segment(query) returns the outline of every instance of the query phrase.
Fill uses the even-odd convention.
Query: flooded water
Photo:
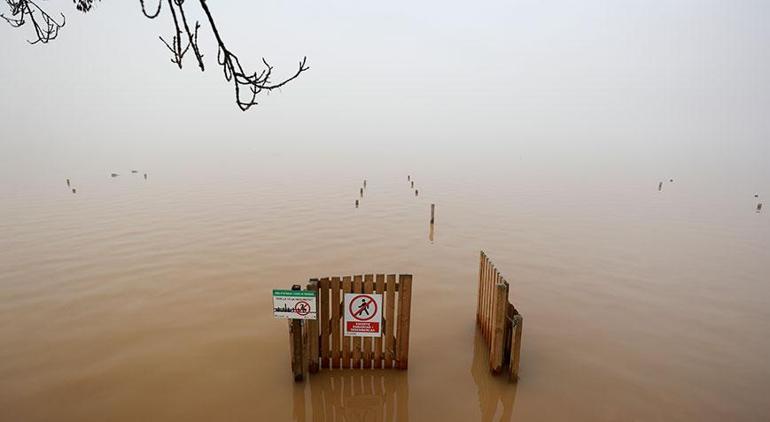
[[[753,192],[705,185],[683,173],[657,191],[659,178],[628,168],[591,170],[561,162],[556,170],[545,156],[522,157],[501,166],[510,157],[490,158],[483,167],[477,154],[439,165],[413,160],[391,166],[313,159],[312,155],[244,151],[222,154],[210,164],[184,164],[129,173],[127,164],[115,179],[92,163],[71,178],[79,193],[73,195],[60,175],[16,176],[16,190],[7,189],[0,217],[0,406],[2,421],[65,420],[388,420],[540,420],[763,420],[770,416],[766,395],[770,388],[770,306],[770,219],[754,210]],[[305,384],[292,383],[287,324],[272,317],[270,291],[315,277],[365,272],[413,272],[413,318],[409,371],[324,371]],[[511,283],[513,301],[525,317],[521,379],[516,385],[490,375],[475,323],[478,253],[483,248]],[[358,209],[353,205],[364,177],[369,182]],[[433,241],[429,225],[430,203],[437,203]],[[416,180],[417,198],[407,182],[407,174]]]
[[[483,0],[471,7],[460,1],[321,2],[301,1],[211,5],[223,36],[250,73],[266,57],[280,75],[289,75],[304,54],[312,69],[244,114],[235,108],[232,87],[223,79],[208,26],[200,28],[207,72],[198,73],[194,61],[177,70],[157,35],[170,39],[170,16],[144,19],[136,1],[103,2],[88,16],[67,11],[67,24],[55,42],[30,47],[26,30],[0,25],[0,77],[4,82],[0,118],[0,421],[398,421],[597,420],[683,421],[770,420],[770,124],[769,5],[763,2],[637,1],[540,2]],[[314,278],[365,273],[414,274],[409,371],[323,371],[302,385],[291,380],[287,322],[272,318],[270,291]],[[524,318],[520,380],[516,385],[490,375],[475,318],[479,251],[484,250],[510,283],[512,300]],[[430,204],[436,204],[436,226],[429,227]]]

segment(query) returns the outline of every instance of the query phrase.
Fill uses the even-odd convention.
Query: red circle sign
[[[353,318],[359,321],[367,321],[375,317],[378,311],[377,303],[372,296],[362,294],[356,296],[350,301],[349,308],[350,313]]]
[[[296,303],[294,308],[294,312],[302,316],[307,315],[310,311],[310,305],[308,302],[304,301],[300,301]]]

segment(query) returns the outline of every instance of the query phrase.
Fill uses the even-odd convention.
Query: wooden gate
[[[479,283],[477,310],[477,321],[484,339],[489,348],[490,369],[494,375],[504,371],[508,372],[512,380],[518,380],[523,318],[512,304],[508,301],[509,284],[496,269],[485,253],[481,250],[480,257]]]
[[[296,381],[302,381],[308,373],[315,373],[324,368],[351,368],[355,369],[384,368],[407,369],[408,363],[412,275],[406,274],[368,274],[351,276],[311,279],[305,289],[316,292],[318,311],[318,320],[290,320],[290,334],[292,361],[292,370]],[[382,294],[383,302],[382,336],[374,338],[368,337],[351,337],[343,335],[344,301],[344,293],[375,293]],[[295,285],[294,289],[302,289],[299,285]]]

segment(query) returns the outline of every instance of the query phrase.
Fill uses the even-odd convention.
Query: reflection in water
[[[349,370],[337,371],[326,370],[312,376],[308,382],[294,384],[294,420],[299,422],[312,421],[409,421],[408,409],[409,405],[408,373],[399,371],[353,371]]]
[[[429,239],[431,243],[434,241],[434,224],[430,224],[429,233]]]
[[[478,394],[481,417],[481,422],[493,421],[498,412],[499,403],[502,403],[502,414],[498,421],[510,421],[512,417],[512,413],[516,396],[517,384],[509,381],[506,375],[493,376],[490,371],[489,364],[488,350],[483,338],[477,329],[475,339],[473,360],[471,368],[471,373],[478,390]]]

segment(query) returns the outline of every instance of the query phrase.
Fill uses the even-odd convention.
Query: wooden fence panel
[[[407,274],[367,274],[341,277],[326,277],[319,279],[311,279],[305,286],[307,290],[316,292],[318,311],[317,320],[291,320],[289,324],[291,344],[292,370],[297,381],[304,379],[307,374],[317,373],[320,369],[359,368],[389,368],[408,369],[409,340],[411,316],[412,276]],[[379,337],[346,337],[343,332],[344,316],[344,293],[365,293],[382,295],[382,309],[377,310],[382,314],[381,330],[383,334]],[[296,284],[292,289],[301,289]]]
[[[477,322],[482,336],[488,348],[489,363],[491,372],[495,374],[503,372],[508,372],[511,379],[517,380],[519,375],[523,318],[509,300],[510,286],[485,253],[481,250],[480,255],[477,312]]]

